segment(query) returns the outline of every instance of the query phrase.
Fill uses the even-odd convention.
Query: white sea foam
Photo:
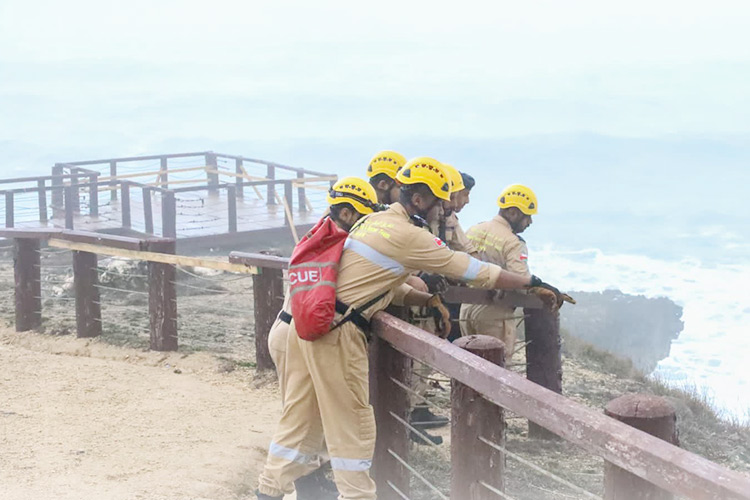
[[[750,405],[750,294],[747,287],[750,282],[750,263],[711,266],[693,258],[676,261],[669,261],[636,255],[605,254],[597,249],[562,251],[547,247],[540,249],[532,249],[530,257],[532,271],[563,289],[587,291],[598,291],[606,289],[619,289],[626,293],[644,295],[650,297],[667,296],[683,307],[684,330],[672,345],[670,356],[660,362],[654,374],[677,386],[693,384],[712,398],[716,406],[730,415],[747,419]]]

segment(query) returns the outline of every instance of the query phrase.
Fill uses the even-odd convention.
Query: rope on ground
[[[425,485],[438,495],[439,498],[443,500],[450,500],[450,498],[444,494],[435,486],[411,466],[401,457],[396,453],[389,448],[388,451],[390,455],[391,455],[402,465]]]
[[[542,468],[518,455],[495,443],[481,436],[478,439],[491,447],[503,453],[521,463],[529,467],[543,475],[580,493],[589,498],[598,500],[602,500],[602,497],[592,493],[564,479],[557,475]]]

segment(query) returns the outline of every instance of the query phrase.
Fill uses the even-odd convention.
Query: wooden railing
[[[551,390],[535,382],[528,372],[526,378],[504,368],[504,345],[495,338],[480,336],[465,337],[453,344],[381,311],[372,318],[374,340],[371,346],[371,401],[375,409],[378,432],[374,468],[379,498],[386,500],[409,498],[412,473],[408,464],[409,450],[409,395],[403,389],[410,387],[411,364],[414,359],[450,377],[452,388],[452,469],[450,498],[455,500],[508,498],[503,494],[506,455],[503,416],[505,410],[528,419],[530,424],[572,443],[605,460],[604,498],[610,500],[630,498],[672,498],[672,494],[694,500],[733,499],[750,500],[750,478],[684,450],[669,442],[646,433],[630,425],[655,431],[657,418],[644,407],[641,419],[622,417],[629,425],[563,396],[554,382]],[[447,292],[447,301],[525,306],[526,315],[536,315],[537,321],[527,319],[525,335],[547,337],[546,346],[559,345],[556,315],[545,313],[536,299],[522,294],[489,292],[456,287]],[[281,280],[281,272],[288,264],[288,259],[235,252],[229,255],[232,262],[256,266],[271,279]],[[263,313],[269,328],[281,305],[278,301]],[[552,370],[548,365],[544,370],[558,375],[555,359],[547,351],[545,361],[553,360]],[[673,412],[660,420],[674,424]],[[601,498],[582,489],[583,498]],[[650,396],[635,396],[638,401],[651,401]],[[617,418],[617,412],[611,404],[607,412]],[[268,331],[255,326],[257,336]],[[443,493],[435,492],[434,498],[448,498]],[[546,376],[541,382],[550,383]]]
[[[511,412],[529,420],[533,424],[605,460],[603,495],[608,500],[623,498],[669,498],[672,494],[691,499],[750,499],[750,479],[574,401],[504,368],[504,344],[495,338],[480,336],[465,337],[452,344],[384,312],[379,312],[371,319],[374,338],[371,348],[371,400],[375,410],[378,429],[374,469],[379,498],[386,500],[409,498],[413,469],[409,464],[409,392],[412,361],[419,361],[446,375],[451,381],[452,441],[453,470],[449,495],[437,491],[434,498],[452,498],[456,500],[505,498],[505,458],[512,455],[505,445],[504,412]],[[226,261],[174,255],[174,240],[158,239],[143,240],[72,231],[38,231],[11,229],[0,231],[0,235],[14,240],[16,330],[21,331],[37,328],[41,320],[39,243],[44,242],[73,251],[77,332],[80,337],[96,336],[102,333],[97,310],[95,255],[120,255],[149,261],[149,310],[152,350],[177,350],[176,301],[174,290],[174,267],[180,263],[253,274],[257,369],[273,368],[267,349],[267,334],[283,302],[283,272],[289,260],[274,256],[233,252]],[[527,306],[528,311],[539,307],[528,298],[510,294],[501,297],[489,292],[454,289],[449,293],[462,300]],[[581,489],[584,498],[601,498],[594,493]],[[608,414],[618,417],[618,409],[608,406]],[[638,427],[638,419],[621,418]],[[674,413],[661,420],[673,423]],[[660,437],[670,439],[670,432]]]

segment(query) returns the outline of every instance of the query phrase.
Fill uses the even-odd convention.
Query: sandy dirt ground
[[[26,333],[18,334],[8,327],[0,327],[0,497],[5,500],[126,499],[210,499],[214,500],[254,498],[252,494],[280,408],[276,384],[267,380],[254,380],[253,370],[235,367],[206,353],[168,354],[118,347],[91,340]]]

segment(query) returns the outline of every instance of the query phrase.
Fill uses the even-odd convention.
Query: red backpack
[[[313,341],[323,336],[330,331],[336,310],[336,286],[339,262],[348,233],[337,226],[330,217],[325,217],[318,222],[314,228],[310,230],[296,246],[291,256],[288,273],[289,277],[292,315],[298,336],[305,340]]]

